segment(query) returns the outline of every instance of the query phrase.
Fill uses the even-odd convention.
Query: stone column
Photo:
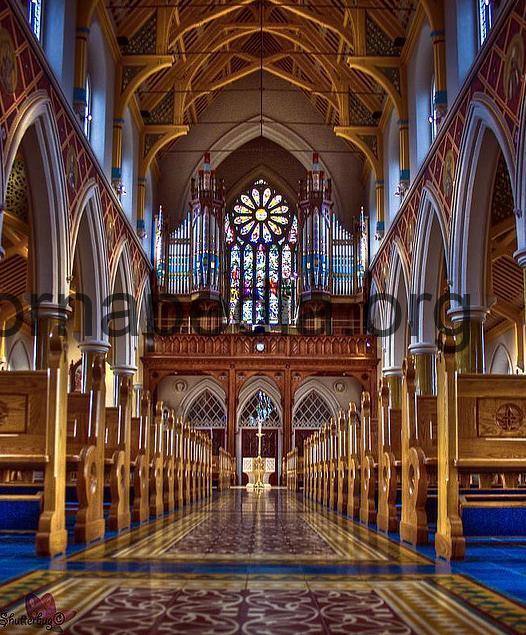
[[[401,398],[402,376],[402,369],[397,367],[388,367],[383,369],[382,370],[382,376],[386,379],[389,390],[389,404],[391,408],[397,409],[401,409]]]
[[[96,355],[107,355],[111,345],[108,342],[95,340],[87,340],[79,344],[79,348],[81,352],[82,360],[82,392],[89,392],[92,385],[92,365]]]
[[[523,312],[522,321],[520,324],[516,324],[517,334],[517,366],[524,372],[526,372],[526,348],[525,325],[526,320]],[[526,301],[526,248],[515,252],[514,256],[518,264],[523,269],[523,296]]]
[[[120,388],[123,378],[128,377],[133,377],[138,369],[132,366],[112,366],[112,370],[114,378],[113,393],[113,404],[118,407],[119,401],[119,396]],[[131,401],[132,395],[130,395],[130,407],[132,402]]]
[[[417,395],[432,395],[436,394],[436,364],[435,364],[437,349],[436,345],[432,343],[423,342],[410,345],[409,350],[413,357],[415,366],[415,389]]]
[[[457,371],[461,373],[484,373],[484,332],[483,327],[484,321],[489,309],[482,307],[458,307],[450,310],[448,313],[453,324],[456,335],[456,347],[455,358]]]
[[[69,316],[69,308],[61,305],[50,303],[41,303],[32,309],[33,323],[34,347],[34,361],[36,370],[48,368],[49,346],[51,335],[58,330],[61,335],[67,340],[67,328],[66,324]]]

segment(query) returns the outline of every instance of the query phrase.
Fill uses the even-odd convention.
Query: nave
[[[1,558],[7,565],[2,571],[0,625],[7,634],[31,629],[15,622],[25,614],[28,594],[33,593],[45,609],[51,601],[60,618],[58,624],[67,633],[240,633],[253,634],[328,633],[485,633],[514,633],[526,631],[526,611],[516,600],[526,598],[526,576],[517,574],[526,562],[525,545],[502,542],[497,546],[473,546],[469,560],[461,564],[434,561],[424,549],[414,550],[281,487],[258,492],[235,487],[120,535],[108,534],[106,541],[88,548],[71,548],[65,557],[48,560],[35,558],[20,537],[13,538],[10,548],[3,542]],[[513,576],[514,597],[505,595],[509,578]],[[24,569],[25,573],[10,581],[6,580]]]

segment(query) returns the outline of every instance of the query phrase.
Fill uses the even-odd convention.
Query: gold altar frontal
[[[247,485],[247,489],[255,489],[258,482],[266,489],[271,487],[270,482],[269,484],[270,475],[275,472],[275,458],[249,457],[244,457],[242,466],[243,472],[247,474],[249,480]]]

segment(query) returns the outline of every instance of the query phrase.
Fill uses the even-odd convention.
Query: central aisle
[[[451,574],[446,564],[440,569],[433,562],[387,538],[279,489],[258,494],[235,488],[205,504],[189,508],[62,560],[55,560],[47,570],[38,570],[1,588],[2,604],[9,603],[16,614],[25,614],[24,596],[31,591],[41,597],[46,592],[51,593],[57,608],[65,614],[64,631],[72,633],[237,633],[274,635],[296,633],[476,633],[521,632],[526,626],[526,612],[515,603],[462,576]],[[20,626],[13,626],[12,632],[20,633]]]

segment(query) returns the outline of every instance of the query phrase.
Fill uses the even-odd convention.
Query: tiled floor
[[[526,633],[526,609],[515,600],[526,595],[526,550],[523,543],[499,541],[469,546],[467,561],[457,565],[435,562],[429,549],[414,551],[377,533],[278,489],[259,494],[233,489],[210,502],[186,509],[87,549],[68,552],[67,557],[50,561],[32,557],[33,543],[27,539],[0,537],[0,560],[3,580],[20,576],[0,588],[0,605],[8,606],[7,615],[0,610],[0,632],[35,632],[34,627],[15,623],[39,612],[53,625],[71,633],[236,633],[277,635],[295,633]],[[505,593],[496,594],[488,585]]]

